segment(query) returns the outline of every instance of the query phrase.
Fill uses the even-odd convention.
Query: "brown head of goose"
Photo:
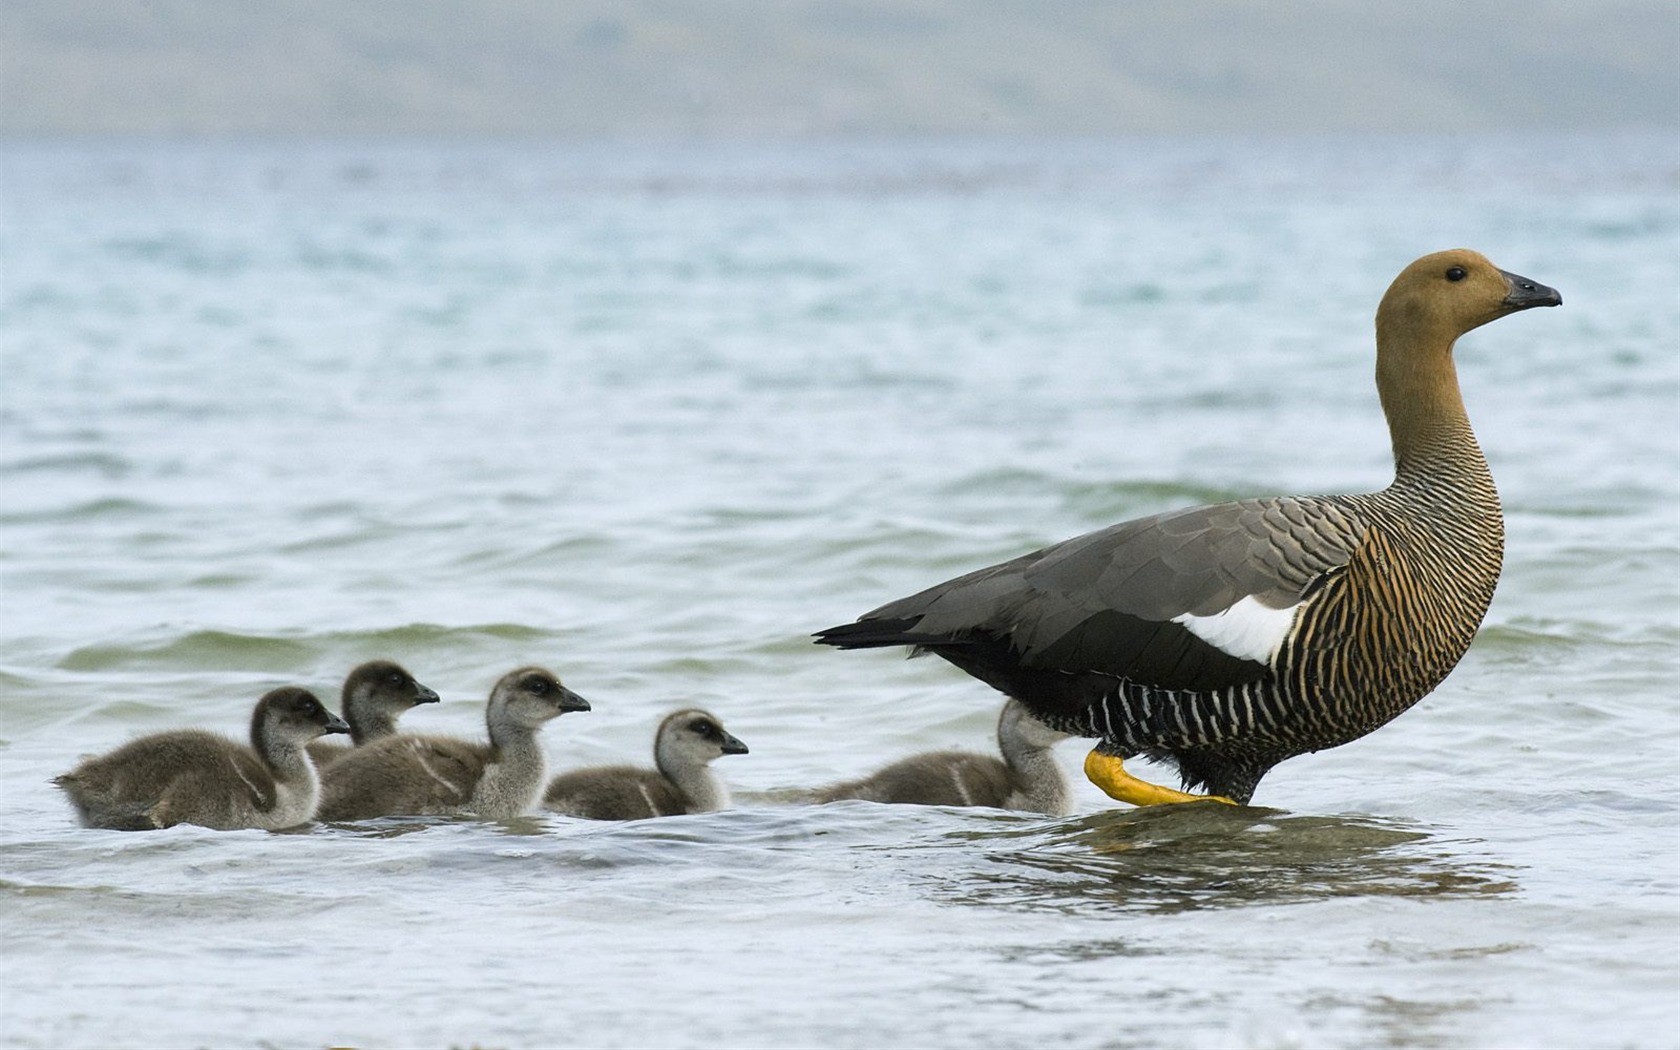
[[[54,781],[69,797],[85,826],[120,830],[148,830],[188,823],[219,830],[251,828],[278,830],[309,822],[316,809],[319,786],[316,771],[306,752],[306,744],[323,734],[348,732],[348,726],[305,689],[286,686],[263,695],[252,712],[248,746],[219,735],[197,730],[170,731],[138,738],[105,755],[86,760]]]
[[[825,802],[852,799],[889,803],[952,806],[979,806],[1035,812],[1060,817],[1072,812],[1072,798],[1067,778],[1053,754],[1053,746],[1071,734],[1051,728],[1033,717],[1021,703],[1010,698],[1001,712],[996,732],[1002,758],[961,751],[927,752],[896,761],[867,777],[830,786],[815,793],[814,801]]]
[[[723,728],[720,720],[705,710],[684,709],[665,716],[656,732],[654,747],[656,770],[630,766],[592,767],[558,775],[549,784],[542,799],[545,809],[586,819],[621,820],[719,811],[731,805],[728,790],[710,768],[710,762],[725,755],[749,753],[746,745]]]
[[[322,767],[341,757],[354,747],[395,734],[397,719],[412,707],[441,700],[436,692],[420,683],[403,667],[389,660],[375,660],[358,665],[347,677],[341,689],[341,715],[349,727],[350,744],[320,740],[310,743],[308,750],[317,767]]]
[[[1267,770],[1291,756],[1344,744],[1388,722],[1437,686],[1467,650],[1491,599],[1501,569],[1503,524],[1496,488],[1467,418],[1452,357],[1454,343],[1465,332],[1514,312],[1562,303],[1557,291],[1499,269],[1475,251],[1455,250],[1427,255],[1403,269],[1382,299],[1376,315],[1377,387],[1391,433],[1397,475],[1387,489],[1367,494],[1253,499],[1169,512],[1112,526],[946,582],[819,633],[818,641],[843,648],[907,645],[936,654],[1021,702],[1052,727],[1101,740],[1086,760],[1087,775],[1114,798],[1138,804],[1194,800],[1197,796],[1146,784],[1125,773],[1121,760],[1139,754],[1176,763],[1186,788],[1202,787],[1227,800],[1247,802]]]
[[[588,702],[562,685],[554,673],[539,667],[524,667],[504,675],[493,688],[486,706],[487,744],[447,737],[396,734],[355,749],[325,769],[318,818],[325,821],[348,821],[391,815],[473,815],[487,819],[505,819],[531,812],[539,796],[547,765],[536,734],[550,720],[566,712],[591,710]]]

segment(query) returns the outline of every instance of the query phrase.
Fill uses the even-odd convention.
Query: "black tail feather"
[[[917,645],[940,640],[914,634],[911,630],[921,617],[888,619],[869,619],[831,627],[815,633],[813,637],[817,643],[848,649]]]

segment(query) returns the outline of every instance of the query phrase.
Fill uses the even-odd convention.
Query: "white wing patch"
[[[1185,613],[1173,619],[1199,638],[1233,657],[1270,664],[1292,628],[1300,603],[1279,609],[1268,607],[1252,596],[1246,596],[1222,612],[1206,616]]]

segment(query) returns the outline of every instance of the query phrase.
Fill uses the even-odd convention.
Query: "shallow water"
[[[5,1045],[288,1045],[1665,1046],[1680,1038],[1676,715],[1680,158],[1671,140],[1602,138],[683,146],[6,143],[0,234],[0,693]],[[776,801],[784,789],[850,776],[917,749],[987,746],[998,698],[941,662],[817,649],[807,635],[940,579],[1124,517],[1236,495],[1378,488],[1389,463],[1371,378],[1370,313],[1394,271],[1419,253],[1458,244],[1562,290],[1566,306],[1512,317],[1466,337],[1458,354],[1467,399],[1508,507],[1507,571],[1484,631],[1459,670],[1413,711],[1364,741],[1279,766],[1249,807],[1125,811],[1081,781],[1075,817]],[[178,829],[141,835],[79,829],[48,778],[137,734],[190,724],[238,732],[257,694],[292,681],[331,696],[352,664],[375,655],[400,659],[446,701],[410,714],[411,729],[477,734],[488,685],[517,663],[547,663],[596,706],[545,732],[552,766],[640,759],[660,713],[680,703],[710,706],[753,751],[718,765],[738,794],[736,811],[648,822],[394,820],[281,834]]]

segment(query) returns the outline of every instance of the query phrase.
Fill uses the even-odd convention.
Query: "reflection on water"
[[[523,816],[495,821],[483,821],[471,816],[429,816],[393,816],[355,822],[333,823],[321,823],[318,827],[349,838],[374,840],[395,839],[441,827],[446,828],[452,825],[464,828],[479,829],[509,836],[528,836],[545,834],[547,828],[542,818],[535,816]],[[315,826],[306,825],[290,831],[302,834],[313,833]]]
[[[1354,1026],[1371,1033],[1371,1045],[1395,1047],[1450,1047],[1454,1045],[1447,1023],[1458,1016],[1471,1014],[1482,1005],[1478,997],[1468,995],[1442,1000],[1421,1000],[1382,995],[1368,998],[1324,993],[1305,1000],[1306,1007],[1330,1023]]]
[[[987,852],[992,867],[947,888],[953,899],[968,903],[1054,909],[1074,913],[1121,910],[1175,913],[1201,909],[1296,903],[1360,896],[1489,897],[1511,893],[1517,887],[1513,867],[1466,855],[1459,844],[1418,823],[1360,815],[1295,817],[1278,810],[1206,804],[1103,811],[1065,822],[1050,831],[956,832],[954,836],[1008,844]]]

